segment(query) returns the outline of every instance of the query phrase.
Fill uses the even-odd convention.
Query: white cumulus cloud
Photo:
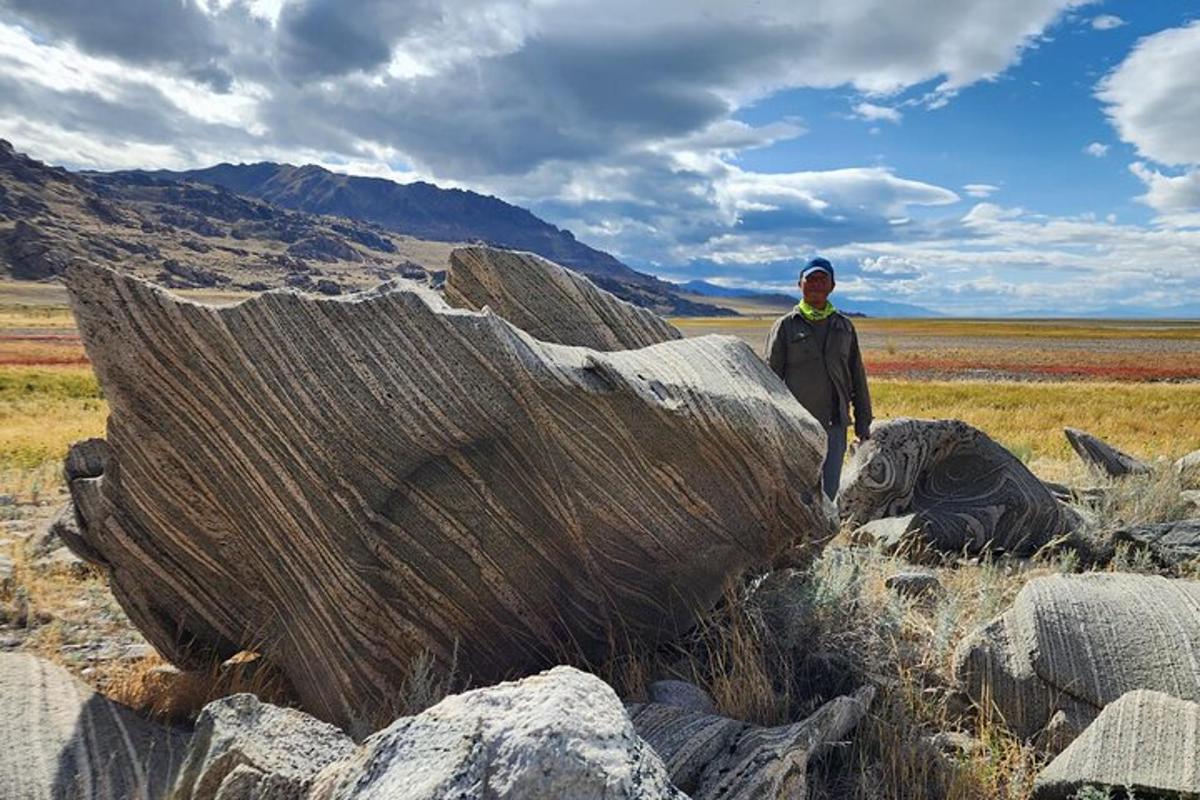
[[[971,183],[963,186],[963,190],[968,196],[978,198],[985,198],[1000,190],[1000,187],[995,185],[983,183]]]
[[[1096,158],[1102,158],[1106,156],[1109,150],[1109,145],[1097,142],[1091,142],[1083,148],[1083,152],[1086,154]]]
[[[1122,26],[1126,24],[1125,20],[1117,16],[1109,14],[1104,14],[1092,18],[1091,23],[1091,27],[1096,30],[1111,30]]]
[[[899,123],[902,118],[902,113],[896,108],[878,105],[868,102],[860,102],[853,107],[854,114],[861,119],[869,121],[886,121],[894,123]]]

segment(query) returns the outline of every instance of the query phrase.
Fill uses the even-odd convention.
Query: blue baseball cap
[[[831,279],[834,279],[834,269],[830,261],[822,257],[815,257],[809,261],[801,271],[800,278],[802,280],[810,274],[817,271],[823,271],[828,274]]]

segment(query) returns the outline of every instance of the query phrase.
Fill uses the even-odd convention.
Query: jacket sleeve
[[[785,378],[787,358],[786,350],[787,346],[786,336],[783,329],[786,317],[781,317],[773,325],[767,337],[765,348],[765,354],[768,365],[781,379]]]
[[[849,365],[852,384],[851,389],[853,408],[855,436],[862,439],[869,436],[870,427],[873,419],[871,402],[866,375],[858,342],[856,329],[854,329],[851,344],[850,361]]]

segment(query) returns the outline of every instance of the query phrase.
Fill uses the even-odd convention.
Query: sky
[[[750,0],[740,3],[683,0],[584,2],[573,0],[106,0],[103,14],[86,0],[0,0],[0,136],[34,157],[73,169],[182,168],[262,160],[319,164],[338,171],[473,189],[520,205],[637,268],[679,282],[699,278],[727,286],[794,292],[798,266],[817,253],[835,262],[839,298],[904,302],[958,315],[1200,314],[1200,4],[1178,0]]]

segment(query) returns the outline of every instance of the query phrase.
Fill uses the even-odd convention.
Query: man
[[[808,262],[801,272],[799,283],[803,298],[793,311],[776,321],[767,339],[766,354],[771,369],[784,380],[794,396],[825,428],[828,444],[823,470],[823,489],[832,500],[837,494],[845,451],[850,405],[854,408],[853,423],[858,440],[869,439],[872,414],[868,388],[855,330],[849,319],[837,311],[827,298],[835,287],[834,270],[829,260],[818,257]]]

